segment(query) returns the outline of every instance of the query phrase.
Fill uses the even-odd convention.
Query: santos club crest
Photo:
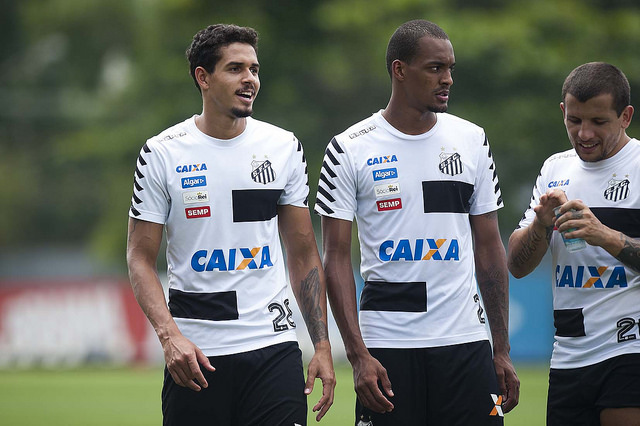
[[[611,179],[608,183],[606,190],[604,191],[604,195],[605,199],[616,202],[627,198],[629,194],[629,186],[630,182],[628,179],[620,180]]]
[[[463,173],[463,164],[460,155],[457,153],[450,154],[448,153],[440,153],[440,159],[439,170],[443,173],[453,176],[459,174]]]
[[[251,164],[252,168],[251,176],[252,180],[258,183],[266,184],[274,181],[276,176],[271,163],[269,160],[261,161],[257,161],[253,160]]]

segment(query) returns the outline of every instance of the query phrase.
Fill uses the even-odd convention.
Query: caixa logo
[[[565,186],[569,185],[570,180],[568,179],[560,179],[562,180],[557,180],[549,182],[548,184],[548,188],[554,188],[558,187]]]
[[[184,178],[181,179],[181,184],[183,189],[188,188],[198,187],[202,186],[206,186],[207,182],[206,181],[206,176],[202,175],[200,176],[196,176]]]
[[[177,173],[182,173],[199,171],[203,171],[208,170],[205,162],[200,164],[199,164],[178,165],[175,169]]]
[[[382,243],[379,248],[379,257],[383,262],[392,261],[418,261],[425,260],[448,261],[460,261],[459,244],[457,239],[435,239],[427,238],[425,239],[417,239],[412,242],[407,239],[403,239],[396,241],[392,240],[388,240]]]
[[[561,272],[561,266],[557,264],[555,280],[557,287],[586,288],[598,288],[602,289],[618,287],[623,288],[628,286],[625,269],[622,265],[612,268],[605,266],[577,266],[565,265]]]
[[[397,156],[392,154],[392,155],[381,156],[379,157],[374,157],[367,159],[367,165],[371,166],[374,165],[386,163],[391,162],[396,162],[398,161]]]
[[[250,269],[261,269],[273,266],[270,256],[270,249],[268,245],[263,247],[245,248],[233,248],[226,250],[221,249],[207,250],[199,250],[194,253],[191,259],[191,266],[193,270],[197,272],[212,271],[226,271]]]
[[[373,173],[373,179],[374,181],[378,181],[388,179],[396,178],[398,177],[398,173],[396,168],[389,168],[387,169],[383,169],[375,170],[371,173]]]

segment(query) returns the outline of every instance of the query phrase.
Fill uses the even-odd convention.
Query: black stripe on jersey
[[[135,203],[138,204],[142,203],[142,200],[138,197],[137,197],[135,193],[134,193],[132,197]]]
[[[139,154],[138,159],[139,163],[143,166],[147,165],[146,161],[144,159],[141,154]]]
[[[586,336],[584,325],[584,318],[582,308],[572,309],[554,310],[554,325],[556,329],[556,336],[563,337],[579,337]]]
[[[330,177],[334,178],[337,176],[334,171],[330,168],[326,161],[323,161],[322,166],[322,168],[326,170]]]
[[[176,318],[183,318],[216,321],[235,320],[239,318],[237,304],[237,296],[235,291],[217,292],[210,293],[190,292],[186,292],[175,289],[169,289],[169,300],[168,305],[172,316]]]
[[[329,207],[323,202],[319,199],[317,197],[316,202],[316,206],[322,209],[325,213],[329,214],[333,214],[334,212],[334,210]]]
[[[424,213],[469,213],[470,209],[470,199],[474,191],[474,185],[459,181],[423,181],[422,184],[424,209]]]
[[[341,148],[337,142],[335,138],[332,138],[331,142],[330,143],[336,151],[336,152],[340,154],[344,153],[344,152]]]
[[[334,201],[335,203],[335,198],[327,191],[322,187],[320,186],[318,186],[318,192],[320,192],[327,200],[328,201],[333,203]]]
[[[138,217],[141,213],[136,209],[135,208],[132,203],[130,207],[130,209],[134,216]]]
[[[336,186],[322,173],[321,172],[320,179],[321,181],[325,183],[330,190],[335,190],[336,188]]]
[[[331,152],[330,150],[326,150],[325,153],[326,156],[331,160],[332,164],[336,165],[340,165],[340,163],[337,159]]]
[[[146,142],[145,144],[144,144],[142,149],[143,149],[145,153],[150,153],[151,151]]]
[[[145,178],[144,177],[144,176],[139,169],[138,166],[136,166],[135,173],[139,179]]]
[[[136,179],[134,179],[134,185],[136,190],[138,191],[142,191],[144,188],[138,183]]]
[[[233,222],[245,222],[268,221],[277,216],[277,203],[284,189],[249,189],[247,190],[232,190]]]
[[[360,304],[360,309],[370,311],[418,312],[427,312],[427,295],[425,282],[392,282],[366,281],[361,295]]]
[[[640,209],[611,208],[599,207],[592,207],[591,210],[601,223],[632,238],[640,238]]]

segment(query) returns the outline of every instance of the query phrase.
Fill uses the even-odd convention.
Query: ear
[[[561,102],[560,105],[559,105],[563,115],[563,121],[565,117],[565,107],[564,102]]]
[[[405,64],[401,61],[397,59],[392,62],[391,66],[392,76],[396,79],[402,81],[403,81],[405,77],[404,68]]]
[[[633,116],[634,110],[633,106],[629,105],[623,110],[623,111],[621,115],[622,122],[622,126],[624,129],[628,128],[631,123],[632,118]]]
[[[203,67],[199,66],[194,70],[194,72],[195,78],[199,86],[200,86],[201,90],[205,90],[209,88],[209,74]]]

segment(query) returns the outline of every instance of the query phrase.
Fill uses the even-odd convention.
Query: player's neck
[[[239,118],[231,115],[217,114],[213,114],[204,109],[202,114],[195,118],[195,124],[199,130],[209,136],[219,139],[225,140],[234,138],[241,134],[245,130],[247,121],[245,117]]]
[[[437,123],[437,117],[435,113],[430,111],[421,112],[414,108],[409,107],[408,105],[399,105],[392,97],[382,114],[386,121],[399,131],[408,135],[419,135],[427,132]]]

